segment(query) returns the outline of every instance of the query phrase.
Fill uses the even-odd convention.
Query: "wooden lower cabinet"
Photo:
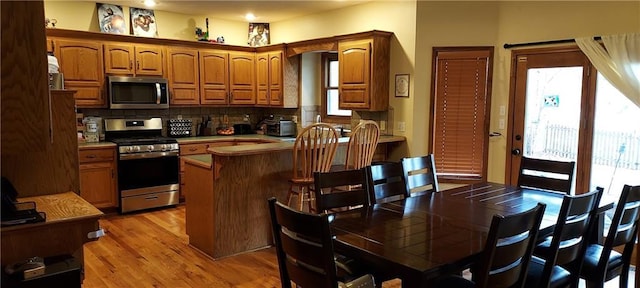
[[[118,207],[117,183],[116,179],[117,175],[116,164],[117,166],[115,147],[101,148],[86,148],[80,147],[79,156],[80,192],[80,196],[88,202],[99,208],[113,208]]]
[[[196,155],[201,154],[208,154],[207,149],[210,147],[235,146],[235,141],[219,141],[217,142],[205,142],[186,144],[180,144],[180,156]],[[185,166],[184,161],[181,156],[180,163],[180,197],[183,201],[186,197],[184,186],[184,168]]]

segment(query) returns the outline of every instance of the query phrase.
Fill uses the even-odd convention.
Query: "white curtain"
[[[576,43],[599,72],[615,87],[640,108],[640,33],[625,34],[606,36],[602,36],[602,40],[604,47],[592,38],[579,38],[575,39]]]

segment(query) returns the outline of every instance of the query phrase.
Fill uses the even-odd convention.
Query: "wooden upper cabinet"
[[[134,59],[135,57],[133,45],[127,44],[123,44],[109,43],[104,45],[104,55],[105,73],[109,74],[126,75],[134,75]]]
[[[105,72],[108,74],[138,76],[163,76],[163,67],[162,48],[158,46],[144,45],[134,45],[126,43],[106,43],[104,46],[104,52]]]
[[[389,87],[389,45],[391,33],[376,32],[372,32],[370,36],[363,39],[343,40],[338,42],[339,58],[339,108],[342,109],[376,111],[383,111],[388,109]]]
[[[154,76],[163,76],[163,65],[164,67],[162,48],[158,46],[144,45],[135,45],[135,75]]]
[[[230,104],[235,105],[253,105],[256,103],[255,88],[255,53],[245,52],[229,52],[229,78],[230,100]]]
[[[282,95],[283,91],[283,62],[282,64],[283,56],[283,52],[274,52],[269,54],[269,95],[270,105],[275,106],[283,106],[283,99]]]
[[[73,90],[77,90],[75,96],[77,107],[93,107],[97,108],[106,107],[107,103],[103,91],[104,76],[102,43],[91,41],[58,39],[54,41],[54,54],[57,58],[60,66],[60,71],[64,76],[65,89]]]
[[[169,47],[167,50],[167,61],[168,77],[170,92],[170,105],[199,105],[200,100],[199,91],[199,79],[198,50],[189,48]]]
[[[199,57],[200,67],[200,103],[204,105],[225,105],[229,103],[228,97],[229,93],[228,76],[228,53],[224,51],[218,51],[214,50],[208,51],[200,51]]]
[[[261,105],[269,105],[269,100],[268,96],[269,88],[269,53],[257,53],[256,56],[256,81],[257,95],[256,104]]]
[[[283,86],[283,61],[283,51],[277,51],[275,52],[265,52],[256,54],[256,75],[257,97],[257,104],[261,106],[283,106],[283,100],[282,93]]]

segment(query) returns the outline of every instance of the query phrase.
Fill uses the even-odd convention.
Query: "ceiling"
[[[263,22],[267,23],[280,21],[302,16],[346,7],[372,1],[370,0],[337,0],[315,1],[300,0],[270,1],[265,0],[251,1],[240,0],[232,1],[187,1],[155,0],[158,4],[154,7],[149,9],[165,11],[197,16],[203,16],[234,21],[246,21],[245,16],[246,13],[253,13],[257,18],[249,22]],[[143,4],[143,0],[104,0],[105,3],[134,7],[145,8]]]

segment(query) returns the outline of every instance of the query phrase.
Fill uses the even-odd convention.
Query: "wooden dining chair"
[[[435,287],[458,287],[462,288],[471,287],[523,287],[529,263],[536,241],[537,235],[545,208],[545,204],[539,203],[533,208],[521,213],[506,216],[498,215],[493,216],[484,249],[479,260],[473,267],[473,282],[458,275],[446,276],[435,280]]]
[[[572,185],[575,165],[573,161],[569,162],[541,159],[530,158],[522,156],[520,164],[520,171],[518,179],[518,186],[521,187],[533,188],[570,194]]]
[[[370,202],[369,197],[367,176],[365,168],[353,170],[346,170],[326,172],[314,172],[314,178],[316,211],[321,212],[327,212],[343,210],[347,210],[354,207],[369,206]]]
[[[421,156],[404,158],[401,161],[404,171],[406,189],[410,195],[419,195],[431,193],[440,191],[439,189],[433,153],[425,156]]]
[[[638,231],[638,224],[640,217],[640,186],[633,186],[625,185],[623,189],[615,210],[608,233],[606,237],[603,245],[597,244],[591,244],[587,247],[580,277],[586,281],[587,287],[604,287],[604,283],[614,278],[619,276],[619,287],[628,287],[629,269],[633,250]],[[623,250],[622,254],[612,249],[618,246],[622,246]]]
[[[304,202],[307,202],[309,211],[312,211],[314,205],[312,205],[313,197],[312,191],[314,180],[313,172],[327,172],[331,168],[337,147],[339,137],[337,132],[331,125],[324,123],[315,123],[303,129],[296,138],[293,149],[293,175],[290,181],[290,188],[287,197],[287,204],[291,205],[292,196],[297,195],[299,204],[298,208],[302,211],[304,207]]]
[[[295,283],[296,287],[332,287],[353,287],[374,288],[374,278],[369,274],[358,277],[351,275],[355,279],[347,283],[339,281],[337,273],[337,268],[334,258],[333,238],[330,230],[327,213],[313,214],[295,210],[278,202],[275,197],[268,200],[272,228],[280,274],[281,286],[291,288],[291,280]]]
[[[578,287],[580,276],[580,270],[589,239],[589,229],[597,217],[597,208],[603,193],[603,188],[599,187],[594,191],[574,196],[565,194],[559,211],[558,218],[551,236],[547,237],[544,242],[536,246],[529,268],[525,287]]]
[[[380,132],[379,126],[375,121],[369,120],[362,120],[353,130],[348,143],[345,161],[345,170],[358,169],[371,165],[378,143]]]
[[[386,162],[388,163],[373,164],[367,167],[366,168],[368,176],[370,197],[369,197],[372,203],[383,203],[403,199],[410,196],[405,184],[403,165],[399,162]]]

